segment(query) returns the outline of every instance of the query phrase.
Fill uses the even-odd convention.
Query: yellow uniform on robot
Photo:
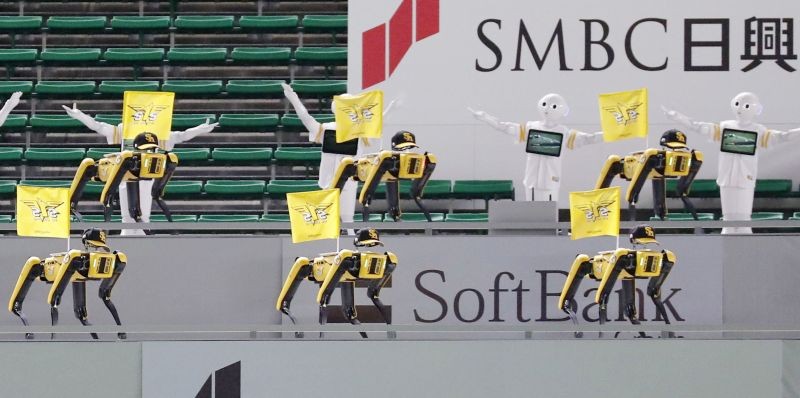
[[[99,290],[99,296],[112,315],[117,325],[122,325],[116,308],[111,300],[111,292],[127,264],[127,257],[124,253],[116,251],[111,252],[106,243],[106,232],[99,229],[88,229],[83,235],[84,250],[71,250],[65,253],[52,254],[44,259],[33,257],[29,258],[24,265],[9,301],[9,311],[20,317],[23,324],[27,326],[29,322],[22,310],[23,302],[33,282],[37,279],[52,285],[46,301],[51,306],[51,323],[54,327],[58,322],[58,307],[65,289],[70,282],[73,287],[74,314],[83,325],[89,325],[86,304],[85,281],[102,280]],[[126,338],[125,333],[118,333],[119,338]],[[92,337],[97,339],[97,334],[91,333]],[[25,337],[32,338],[30,333]]]

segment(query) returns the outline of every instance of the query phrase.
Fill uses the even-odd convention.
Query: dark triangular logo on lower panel
[[[210,375],[199,391],[195,398],[241,398],[241,361],[237,362],[222,368]],[[213,381],[213,391],[214,393],[212,397],[212,379]]]

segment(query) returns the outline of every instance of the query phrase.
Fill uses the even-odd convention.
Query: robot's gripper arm
[[[172,222],[171,212],[163,199],[167,185],[173,176],[178,164],[178,156],[171,152],[167,154],[167,160],[164,173],[162,177],[154,181],[151,192],[151,195],[164,214],[166,218],[169,222]]]
[[[363,205],[368,207],[371,202],[374,194],[377,187],[385,173],[394,165],[395,157],[391,151],[381,151],[378,156],[377,160],[378,164],[370,169],[370,173],[365,180],[359,198],[359,202]]]
[[[384,305],[381,301],[379,297],[381,290],[389,280],[397,266],[397,256],[391,252],[386,252],[387,262],[385,270],[382,278],[371,281],[368,285],[367,292],[368,296],[381,314],[386,324],[391,324],[391,319]]]
[[[703,154],[699,151],[692,151],[692,158],[689,173],[685,176],[679,178],[676,188],[676,192],[682,201],[686,209],[692,214],[695,219],[698,219],[696,209],[692,203],[688,196],[689,190],[701,167],[703,162]]]
[[[116,324],[120,326],[122,325],[116,308],[114,304],[111,300],[111,294],[114,287],[119,279],[125,268],[127,263],[127,256],[122,252],[115,252],[117,257],[115,263],[113,272],[111,276],[101,282],[98,294],[101,299],[111,314]],[[121,339],[126,339],[127,337],[124,332],[119,332],[117,336]]]
[[[661,288],[664,282],[667,278],[676,261],[676,257],[674,253],[668,250],[664,250],[661,270],[658,276],[651,278],[648,284],[647,291],[648,296],[650,296],[654,303],[657,310],[664,319],[665,323],[670,324],[667,312],[661,299]]]
[[[357,167],[354,158],[350,157],[344,157],[341,161],[337,168],[336,172],[332,181],[332,185],[327,188],[331,189],[336,188],[341,191],[346,183],[351,177],[355,176],[357,172]]]
[[[294,318],[290,312],[290,307],[293,297],[299,286],[300,282],[311,274],[312,270],[309,259],[305,257],[298,257],[295,261],[288,275],[277,300],[276,307],[277,310],[289,316],[292,323],[296,323]]]
[[[709,137],[713,141],[719,141],[718,135],[720,127],[718,124],[705,122],[696,121],[689,117],[681,113],[666,107],[662,105],[661,108],[667,118],[672,121],[677,123],[690,130],[698,132]]]
[[[58,310],[64,291],[78,268],[81,260],[82,253],[77,250],[70,250],[61,264],[49,292],[47,301],[51,308],[51,323],[54,327],[58,322]]]
[[[294,91],[290,84],[282,83],[284,95],[291,104],[299,118],[310,134],[309,135],[309,140],[314,142],[318,135],[321,137],[322,128],[322,124],[318,122],[315,118],[311,116],[299,97]]]
[[[510,122],[504,122],[500,121],[494,116],[482,111],[473,109],[468,107],[467,109],[471,112],[476,119],[485,123],[497,130],[515,137],[523,136],[525,124]]]
[[[107,180],[101,193],[100,202],[106,207],[110,207],[113,193],[116,192],[126,173],[131,170],[134,164],[134,153],[131,151],[124,151],[120,153],[120,162],[115,165],[110,172]]]
[[[599,177],[595,185],[595,189],[608,188],[615,177],[623,173],[623,167],[622,158],[617,155],[610,155],[606,161],[602,169]]]
[[[638,202],[638,198],[641,191],[651,172],[658,166],[660,159],[659,155],[663,153],[657,149],[651,148],[644,151],[642,155],[644,159],[638,166],[631,178],[631,182],[628,187],[626,195],[626,202],[634,204]]]
[[[619,275],[623,270],[629,267],[631,260],[629,257],[629,251],[625,249],[617,249],[614,253],[615,263],[605,268],[596,292],[595,298],[595,302],[601,305],[602,310],[607,302],[607,301]]]
[[[589,256],[585,254],[579,254],[573,262],[558,301],[558,308],[565,311],[569,310],[570,304],[581,283],[582,279],[591,272],[592,268],[591,260]]]
[[[78,204],[83,194],[84,189],[88,181],[97,175],[97,166],[94,160],[90,158],[87,158],[82,160],[71,183],[69,192],[70,202],[70,211],[78,218],[79,222],[82,218],[77,209]]]
[[[36,257],[30,257],[26,262],[23,267],[17,281],[12,294],[9,300],[8,310],[19,317],[24,325],[28,325],[27,319],[22,310],[23,303],[28,292],[34,280],[42,276],[44,269],[41,258]]]
[[[319,304],[322,305],[329,302],[332,293],[339,284],[344,273],[354,268],[354,252],[346,249],[340,251],[334,259],[332,268],[328,272],[325,279],[321,283],[316,299]]]

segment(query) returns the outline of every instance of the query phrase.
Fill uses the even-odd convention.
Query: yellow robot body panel
[[[600,282],[595,297],[595,302],[599,304],[601,294],[611,275],[615,265],[618,259],[629,254],[632,250],[624,249],[618,249],[613,251],[601,252],[594,259],[596,263],[599,256],[602,260],[602,265],[599,267],[595,266],[593,269],[593,274],[597,277],[597,271],[601,271],[601,277],[599,278]],[[619,278],[630,278],[632,276],[624,270],[620,270]]]
[[[641,168],[643,164],[644,158],[644,154],[641,152],[637,152],[632,154],[626,155],[623,159],[623,171],[621,177],[629,181],[632,180],[637,173]]]
[[[399,165],[398,178],[403,179],[415,179],[422,178],[425,167],[426,156],[424,154],[412,153],[399,153]]]
[[[24,284],[27,277],[31,271],[32,267],[41,263],[43,261],[37,257],[30,257],[25,263],[21,272],[19,276],[13,292],[9,301],[8,308],[9,312],[13,312],[14,308],[14,302],[19,293],[20,290]]]
[[[680,177],[687,176],[690,171],[692,156],[691,152],[677,151],[665,151],[665,158],[664,177]]]
[[[44,264],[43,277],[49,284],[55,281],[61,269],[63,264],[65,264],[64,260],[67,253],[55,253],[44,259]]]
[[[375,155],[371,154],[359,159],[356,164],[357,169],[356,176],[357,181],[366,182],[374,172],[379,163],[379,158]],[[381,176],[381,181],[384,181],[383,176]]]
[[[387,254],[371,252],[360,252],[360,264],[358,276],[359,279],[381,279],[384,275],[386,268],[388,258]]]
[[[672,252],[668,250],[664,250],[665,255],[668,261],[672,263],[675,263],[676,261],[676,255]]]
[[[155,179],[162,178],[166,169],[167,159],[167,155],[162,153],[140,153],[140,166],[139,179]]]
[[[649,250],[640,250],[636,252],[636,260],[635,277],[652,277],[660,275],[663,262],[663,253]]]
[[[89,259],[88,278],[93,279],[106,279],[112,276],[115,268],[117,256],[113,253],[107,253],[93,252],[89,254]]]
[[[78,250],[70,250],[61,258],[60,263],[53,262],[52,271],[48,265],[49,258],[45,260],[45,276],[49,282],[52,282],[53,284],[48,295],[47,302],[52,304],[54,294],[55,294],[57,286],[60,280],[62,280],[71,262],[85,254]],[[70,278],[70,282],[81,280],[85,280],[86,279],[77,272]],[[47,277],[48,273],[52,274],[55,270],[55,275],[52,280]],[[58,258],[54,256],[53,258]]]
[[[316,282],[323,283],[331,272],[332,273],[334,270],[335,257],[340,253],[332,252],[334,253],[324,253],[314,259],[312,265],[312,271],[311,276]],[[356,280],[349,272],[342,275],[341,281],[345,281]]]
[[[106,154],[103,158],[99,160],[98,165],[97,179],[103,182],[111,181],[117,173],[123,161],[134,156],[134,152],[130,151],[124,151],[116,153]],[[123,179],[123,181],[137,178],[133,174],[128,172]]]

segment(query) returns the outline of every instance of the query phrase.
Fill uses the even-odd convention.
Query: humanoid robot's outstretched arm
[[[164,149],[171,150],[173,145],[191,140],[199,135],[204,134],[210,133],[220,123],[209,123],[211,119],[206,119],[205,122],[197,126],[181,131],[171,131],[169,137],[170,147]]]
[[[69,116],[79,121],[88,128],[104,136],[109,144],[119,144],[121,141],[122,130],[121,125],[117,126],[102,122],[99,122],[90,116],[78,109],[75,103],[73,103],[73,107],[69,108],[68,106],[62,105],[62,107]]]
[[[524,137],[525,133],[524,129],[525,125],[524,123],[507,122],[500,121],[495,117],[483,111],[467,108],[477,120],[484,122],[496,130],[503,132],[516,138],[520,142],[524,142]]]
[[[116,259],[113,272],[111,276],[101,282],[98,294],[101,299],[111,314],[116,324],[120,326],[122,325],[116,308],[114,304],[111,300],[111,294],[114,287],[119,279],[125,268],[127,263],[127,256],[121,252],[115,252],[116,256]],[[123,332],[119,332],[117,336],[121,339],[126,339],[127,335]]]
[[[94,160],[90,158],[87,158],[82,160],[71,183],[69,192],[70,200],[70,208],[72,213],[81,221],[82,217],[77,209],[78,204],[83,194],[84,189],[88,181],[97,175],[97,166]]]
[[[22,92],[13,92],[9,99],[5,102],[3,106],[0,110],[0,126],[2,126],[11,112],[19,103],[22,93]]]
[[[321,142],[323,129],[321,124],[315,118],[310,115],[308,111],[290,85],[286,83],[282,83],[284,94],[293,107],[298,117],[309,132],[309,141],[316,142]]]
[[[163,176],[160,178],[155,180],[151,190],[151,195],[154,200],[161,209],[168,221],[172,222],[171,212],[163,199],[168,182],[170,181],[177,167],[179,160],[176,154],[169,152],[167,155],[165,168]]]
[[[758,144],[761,148],[768,149],[774,148],[778,145],[800,138],[800,128],[796,128],[788,131],[784,131],[768,129],[765,133],[760,136]]]
[[[599,177],[595,185],[595,189],[605,188],[609,187],[614,178],[618,175],[622,175],[624,170],[622,159],[619,155],[610,155],[606,161],[602,169]]]
[[[712,141],[719,141],[721,138],[720,128],[719,124],[696,121],[685,115],[662,105],[661,108],[667,118],[670,120],[678,123],[690,130],[698,132],[708,137]]]
[[[305,257],[298,257],[295,261],[288,275],[277,300],[276,307],[277,310],[287,315],[293,324],[297,324],[295,318],[291,315],[290,308],[291,302],[302,280],[308,277],[312,271],[312,266],[309,259]]]
[[[587,133],[576,130],[571,130],[567,138],[566,147],[571,150],[579,148],[583,146],[592,145],[598,143],[603,142],[603,133],[602,131],[590,133]]]
[[[386,324],[391,324],[391,319],[384,305],[381,301],[379,297],[381,290],[390,279],[394,270],[396,269],[398,262],[397,256],[391,252],[385,252],[388,260],[382,278],[373,280],[368,285],[367,294],[382,316]]]
[[[35,280],[43,275],[44,271],[44,267],[41,259],[37,257],[30,257],[26,262],[22,269],[9,301],[8,310],[19,317],[24,325],[27,326],[28,322],[26,317],[22,311],[22,306],[30,287]]]

